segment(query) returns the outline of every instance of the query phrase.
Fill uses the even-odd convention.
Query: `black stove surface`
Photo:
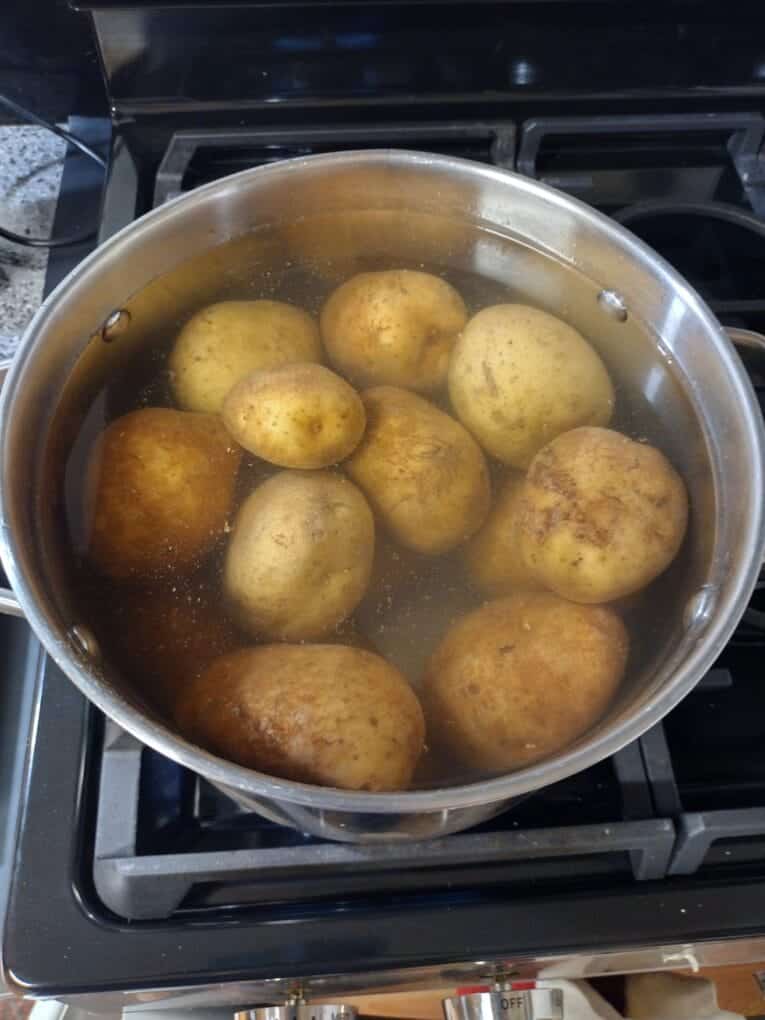
[[[205,782],[143,747],[103,719],[32,642],[28,675],[36,700],[14,877],[3,941],[3,964],[9,979],[37,996],[189,985],[526,957],[651,943],[666,944],[762,932],[765,911],[765,702],[758,669],[765,647],[765,596],[758,591],[733,640],[700,686],[658,727],[612,759],[528,798],[506,814],[468,833],[417,846],[355,847],[322,843],[243,812]],[[464,154],[518,169],[563,186],[629,223],[697,285],[725,324],[765,329],[765,207],[759,161],[764,122],[757,112],[711,110],[698,119],[691,115],[533,119],[431,118],[420,126],[391,121],[272,129],[170,130],[151,124],[136,148],[136,124],[117,131],[102,213],[102,237],[164,198],[231,171],[300,152],[388,144]],[[99,197],[99,182],[84,183],[74,163],[66,169],[58,223]],[[765,399],[765,373],[756,353],[744,352],[762,404]],[[51,280],[64,268],[53,260]]]

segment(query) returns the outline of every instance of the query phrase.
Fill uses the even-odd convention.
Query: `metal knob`
[[[239,1011],[235,1013],[235,1020],[356,1020],[358,1011],[355,1007],[343,1004],[323,1004],[313,1005],[301,1002],[282,1004]]]
[[[520,990],[502,990],[474,993],[452,997],[443,1001],[444,1020],[563,1020],[563,996],[561,989],[535,988]]]

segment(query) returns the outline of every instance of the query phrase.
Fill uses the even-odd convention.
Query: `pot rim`
[[[257,796],[320,809],[380,814],[429,812],[501,802],[558,781],[605,759],[639,737],[666,714],[691,690],[717,657],[738,622],[756,582],[765,547],[765,500],[751,508],[751,527],[743,538],[736,581],[724,613],[717,607],[683,664],[635,711],[594,739],[579,737],[579,746],[517,771],[481,781],[438,789],[380,793],[348,791],[279,779],[230,762],[188,742],[171,729],[132,706],[115,690],[107,688],[59,625],[54,627],[36,600],[32,583],[18,565],[16,538],[7,524],[8,500],[5,453],[7,430],[23,374],[40,350],[39,339],[45,331],[51,313],[66,293],[110,252],[143,239],[168,222],[182,218],[186,209],[257,175],[258,179],[297,172],[306,164],[400,165],[456,168],[502,185],[510,176],[516,187],[540,200],[570,209],[591,223],[629,257],[653,266],[663,285],[676,290],[713,337],[722,364],[739,393],[738,412],[745,417],[752,441],[750,466],[753,488],[764,492],[765,432],[761,413],[746,371],[719,323],[698,294],[665,260],[623,227],[586,204],[540,182],[516,173],[458,158],[397,149],[354,150],[297,158],[238,172],[183,194],[125,226],[79,263],[45,300],[26,330],[0,397],[0,441],[3,455],[0,470],[0,557],[25,617],[52,659],[93,704],[143,743],[215,783]]]

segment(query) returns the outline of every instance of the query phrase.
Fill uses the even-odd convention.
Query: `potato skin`
[[[98,594],[100,605],[92,607],[96,618],[100,618],[99,638],[103,632],[108,648],[120,656],[120,663],[142,694],[163,712],[170,712],[188,685],[209,666],[214,659],[246,643],[220,608],[220,599],[210,588],[209,581],[173,579],[158,584],[117,589],[111,598],[101,589]]]
[[[267,645],[245,649],[221,657],[185,691],[177,703],[176,716],[180,728],[193,740],[242,765],[282,778],[351,790],[392,791],[408,787],[424,744],[425,728],[420,703],[403,676],[380,656],[362,649],[338,645]]]
[[[522,556],[518,531],[518,515],[525,476],[521,472],[510,471],[506,477],[483,526],[463,548],[463,559],[470,582],[486,594],[493,597],[510,594],[519,590],[538,590],[544,587],[529,569]]]
[[[473,535],[483,522],[489,509],[491,494],[487,467],[480,448],[460,424],[423,398],[403,389],[381,385],[361,394],[367,413],[367,430],[362,441],[345,465],[347,472],[366,494],[383,522],[401,544],[412,551],[433,555],[448,552]]]
[[[282,641],[310,640],[326,634],[352,613],[367,589],[374,555],[374,519],[365,497],[351,481],[330,472],[282,471],[262,483],[244,502],[237,516],[225,558],[224,589],[240,625],[254,635]]]
[[[525,470],[538,450],[558,434],[581,425],[608,425],[614,405],[613,386],[599,355],[581,335],[563,321],[537,308],[516,304],[502,304],[483,309],[469,320],[455,347],[449,369],[449,395],[456,414],[489,454],[508,465]]]
[[[146,578],[193,569],[214,545],[223,532],[232,506],[241,453],[217,417],[163,408],[146,408],[128,413],[111,423],[97,440],[91,452],[87,472],[87,498],[91,524],[89,555],[100,571],[115,578]]]
[[[228,394],[223,405],[223,420],[230,433],[241,446],[270,463],[289,468],[320,469],[343,461],[359,444],[367,422],[364,406],[357,392],[342,378],[323,366],[310,363],[297,363],[252,374],[236,384]]]
[[[488,603],[464,617],[451,627],[427,664],[423,698],[430,735],[470,767],[489,770],[512,770],[562,750],[599,719],[620,684],[628,654],[628,635],[619,617],[607,607],[579,606],[549,593],[521,593]]]
[[[329,359],[336,368],[359,385],[389,384],[426,392],[434,390],[445,381],[450,354],[458,334],[467,320],[464,302],[456,290],[445,281],[431,274],[410,270],[391,270],[357,274],[332,293],[322,309],[320,318],[321,334]]]
[[[301,309],[286,303],[268,300],[219,302],[202,309],[187,322],[178,335],[168,361],[173,392],[180,408],[219,414],[226,395],[238,381],[253,372],[295,362],[317,362],[321,360],[321,347],[318,326],[311,316]]]
[[[687,526],[688,502],[683,480],[661,452],[648,444],[637,442],[613,430],[585,426],[559,436],[538,453],[528,473],[518,514],[522,556],[531,573],[557,594],[580,603],[604,603],[627,596],[642,589],[666,569],[679,551]]]

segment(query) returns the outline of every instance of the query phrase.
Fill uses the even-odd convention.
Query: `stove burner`
[[[628,206],[614,214],[614,219],[626,226],[667,259],[703,296],[724,325],[765,328],[765,275],[762,270],[765,259],[765,224],[750,212],[736,206],[718,202],[699,202],[651,201]]]

